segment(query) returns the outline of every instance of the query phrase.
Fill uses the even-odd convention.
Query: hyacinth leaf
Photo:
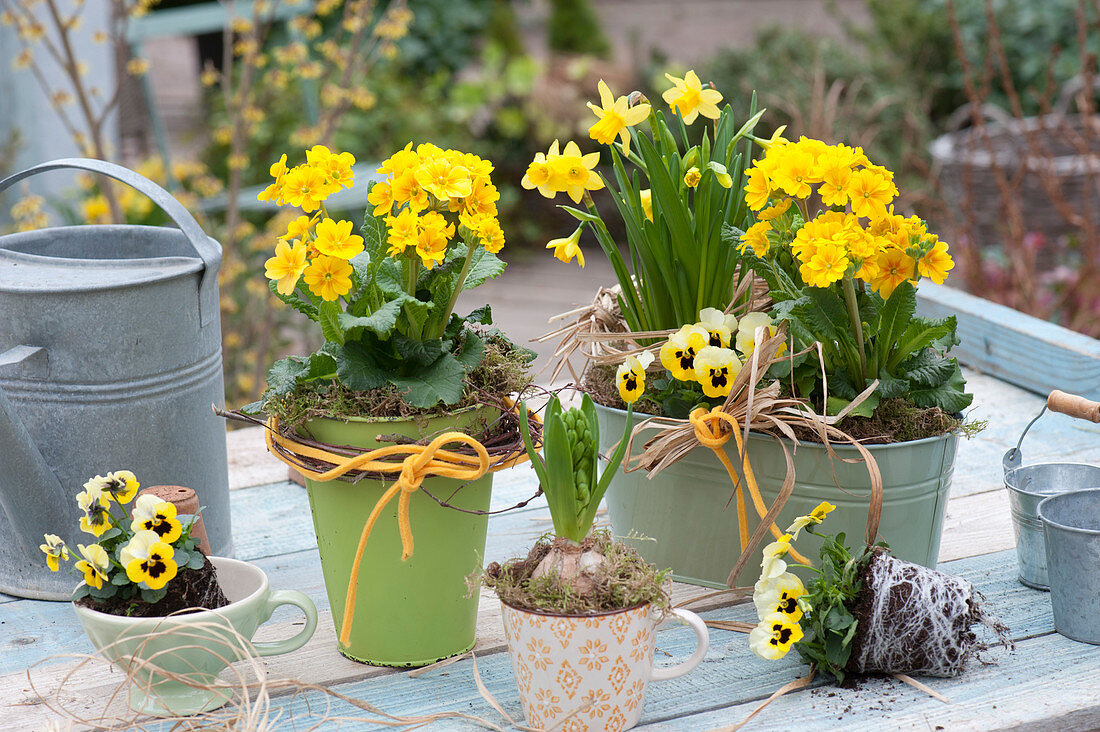
[[[536,449],[530,436],[529,421],[529,412],[527,406],[526,401],[521,401],[520,406],[520,431],[525,449],[541,485],[544,486],[548,483],[548,476],[545,464],[537,449]]]
[[[591,527],[597,509],[611,481],[617,472],[625,456],[626,450],[633,424],[633,404],[628,404],[625,429],[622,437],[604,469],[603,473],[592,492],[592,497],[585,518],[588,527]],[[598,427],[593,434],[593,438],[598,441],[599,434]]]
[[[546,496],[556,534],[579,542],[585,537],[577,535],[576,521],[578,513],[577,509],[571,445],[561,414],[561,408],[555,396],[546,410],[543,433],[544,443],[543,452],[548,480],[543,485],[543,490]]]

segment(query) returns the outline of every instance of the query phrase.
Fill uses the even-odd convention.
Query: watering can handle
[[[1047,406],[1051,411],[1062,413],[1075,418],[1086,419],[1096,423],[1100,423],[1100,402],[1092,401],[1080,396],[1071,394],[1058,390],[1054,390],[1048,395]]]
[[[221,246],[207,235],[186,208],[169,193],[157,184],[141,175],[122,166],[102,160],[79,158],[64,158],[40,164],[0,180],[0,193],[21,180],[46,171],[69,169],[85,170],[112,178],[128,185],[146,196],[169,216],[195,250],[203,262],[204,268],[199,288],[200,325],[205,326],[219,316],[218,284],[217,278],[222,256]]]

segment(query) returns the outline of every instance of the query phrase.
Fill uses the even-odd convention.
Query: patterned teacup
[[[631,728],[640,720],[647,682],[675,678],[692,670],[704,659],[709,643],[708,632],[702,620],[694,613],[677,609],[671,611],[666,619],[678,618],[695,630],[699,645],[686,661],[668,668],[654,667],[655,633],[660,615],[648,604],[624,610],[588,616],[566,616],[527,611],[502,603],[504,627],[523,709],[529,727],[548,729],[561,722],[562,732],[584,732],[590,730],[617,732]]]

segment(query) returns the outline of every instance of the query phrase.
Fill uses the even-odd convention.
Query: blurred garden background
[[[765,136],[784,124],[789,140],[802,135],[862,146],[871,159],[895,171],[905,198],[898,213],[920,212],[951,247],[958,265],[946,283],[1100,338],[1100,118],[1096,113],[1097,53],[1100,49],[1100,3],[1093,0],[641,0],[235,0],[0,0],[0,176],[52,158],[80,155],[110,159],[138,170],[173,191],[225,250],[220,280],[227,404],[250,403],[264,388],[265,369],[279,355],[313,348],[297,315],[271,296],[262,267],[290,219],[256,198],[282,154],[294,166],[315,143],[355,155],[357,183],[336,206],[361,213],[376,164],[411,140],[461,149],[494,161],[509,272],[472,295],[492,302],[504,329],[519,341],[546,331],[549,314],[590,301],[597,288],[615,281],[593,239],[581,241],[590,254],[583,272],[548,255],[545,244],[572,231],[573,221],[552,203],[519,185],[529,161],[554,140],[585,142],[600,78],[620,95],[636,88],[655,101],[668,85],[663,75],[693,69],[744,117],[754,90],[766,112],[756,132]],[[120,186],[53,173],[0,197],[0,230],[9,231],[70,223],[164,223],[152,204]]]

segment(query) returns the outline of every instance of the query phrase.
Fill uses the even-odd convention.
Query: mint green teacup
[[[224,593],[231,604],[217,610],[154,618],[132,618],[107,614],[76,605],[75,610],[92,644],[109,660],[124,671],[133,674],[128,701],[133,711],[156,716],[183,716],[219,708],[232,698],[232,688],[210,688],[218,682],[218,675],[228,664],[248,657],[251,649],[261,657],[296,651],[311,638],[316,628],[317,615],[314,603],[300,591],[270,590],[266,574],[254,565],[230,558],[211,557]],[[306,614],[305,627],[294,637],[282,641],[242,644],[237,635],[250,640],[259,626],[270,618],[276,607],[285,604],[296,605]]]

